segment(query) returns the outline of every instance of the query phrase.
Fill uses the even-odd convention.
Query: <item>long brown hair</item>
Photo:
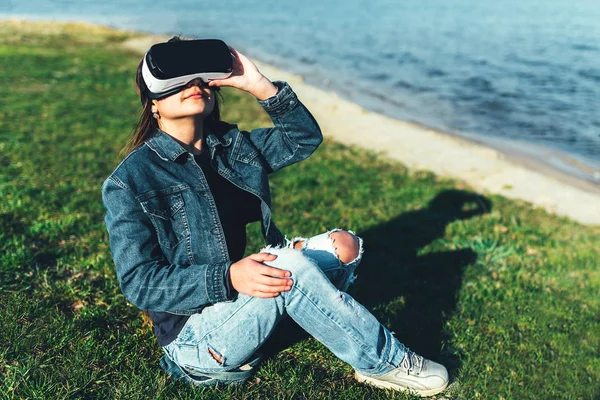
[[[120,153],[120,158],[124,158],[128,154],[153,136],[158,128],[158,121],[153,117],[152,108],[152,101],[148,95],[149,90],[143,79],[142,74],[143,58],[137,68],[135,79],[136,86],[142,105],[142,111],[138,120],[132,131],[132,133],[126,144],[122,149]],[[209,87],[215,95],[215,101],[213,110],[204,120],[204,128],[210,130],[215,129],[220,121],[220,113],[219,104],[222,99],[220,97],[220,88],[216,87]],[[173,36],[168,42],[184,40],[178,36]]]

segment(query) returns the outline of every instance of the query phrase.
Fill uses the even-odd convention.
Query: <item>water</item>
[[[302,2],[260,1],[199,2],[195,0],[164,0],[160,2],[133,0],[0,0],[0,17],[22,17],[63,20],[82,20],[155,33],[179,33],[201,37],[219,37],[256,58],[304,76],[307,82],[333,90],[369,109],[491,144],[523,151],[524,156],[540,159],[567,173],[600,184],[600,8],[598,0],[509,0],[501,2],[486,0],[359,1],[355,0],[306,0]]]

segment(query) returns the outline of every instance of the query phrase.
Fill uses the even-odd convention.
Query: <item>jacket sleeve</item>
[[[195,311],[205,305],[229,300],[231,296],[228,275],[230,263],[181,265],[170,264],[162,253],[154,227],[130,189],[116,177],[110,177],[105,182],[102,189],[102,197],[106,211],[105,222],[108,232],[112,254],[121,289],[126,298],[138,308],[153,311]]]
[[[271,172],[305,159],[311,155],[321,143],[323,139],[319,125],[305,106],[301,103],[292,89],[286,82],[274,81],[279,91],[276,95],[266,100],[258,101],[274,123],[274,127],[254,129],[250,133],[244,132],[247,137],[259,151],[263,161]]]

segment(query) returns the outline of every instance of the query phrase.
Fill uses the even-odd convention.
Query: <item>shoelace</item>
[[[401,364],[403,369],[410,373],[414,371],[415,367],[418,369],[416,373],[418,374],[422,371],[424,363],[423,357],[410,350],[407,347],[406,352]]]

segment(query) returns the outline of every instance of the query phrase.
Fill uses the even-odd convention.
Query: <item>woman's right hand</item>
[[[267,253],[259,253],[253,254],[231,265],[229,271],[230,279],[232,287],[240,293],[255,297],[266,298],[276,297],[281,292],[290,290],[294,282],[288,277],[292,276],[290,272],[265,265],[263,262],[268,261],[274,261],[278,256]]]
[[[278,88],[259,71],[255,64],[248,58],[230,46],[228,46],[233,56],[233,71],[229,78],[208,80],[208,87],[217,87],[230,86],[248,92],[260,100],[265,100],[277,94]]]

